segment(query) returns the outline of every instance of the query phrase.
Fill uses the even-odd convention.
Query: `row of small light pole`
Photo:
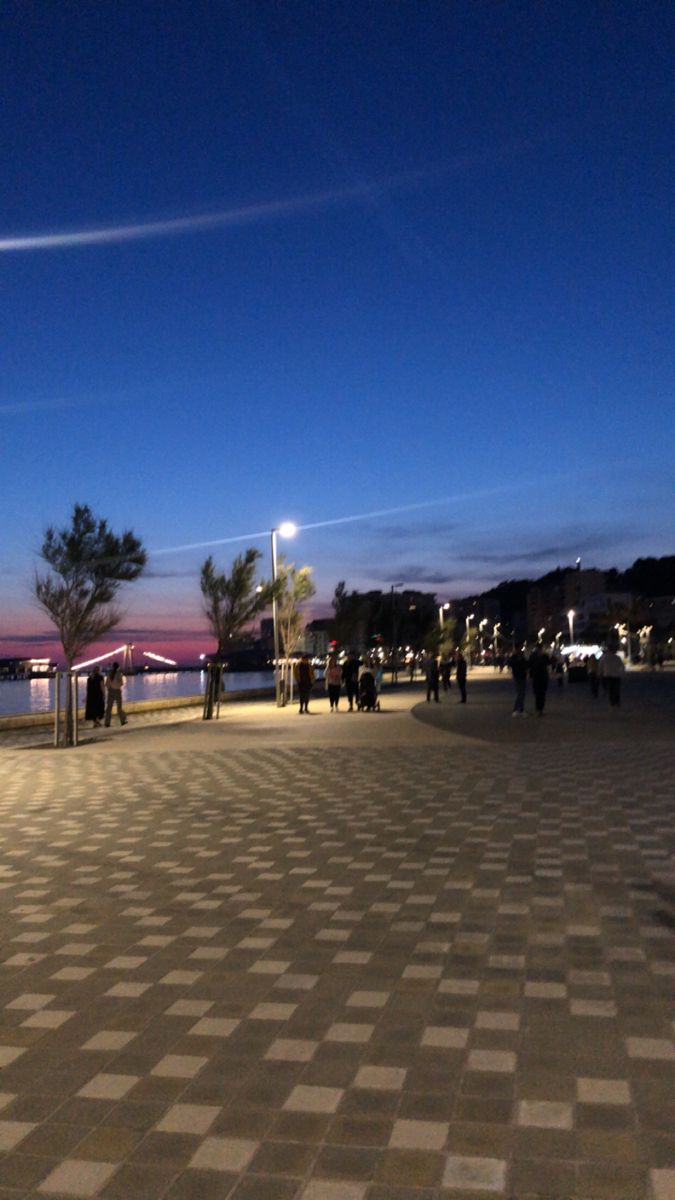
[[[465,617],[466,635],[466,639],[468,652],[467,659],[467,666],[471,666],[470,638],[471,622],[474,618],[476,614],[472,612]],[[450,602],[444,602],[439,607],[439,625],[442,634],[445,621],[445,614],[451,607]],[[498,636],[501,626],[501,622],[496,622],[493,626],[493,645],[496,653],[498,650]],[[479,639],[482,630],[488,623],[488,618],[484,618],[479,622],[478,629]]]

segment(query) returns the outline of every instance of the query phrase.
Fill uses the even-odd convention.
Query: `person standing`
[[[451,672],[452,666],[450,658],[445,654],[442,658],[440,664],[440,675],[444,692],[447,692],[451,687]]]
[[[436,703],[439,703],[439,674],[438,663],[435,655],[431,653],[426,658],[424,666],[427,688],[426,701],[430,702],[432,694]]]
[[[346,694],[348,702],[348,711],[352,712],[354,709],[354,704],[358,702],[358,688],[359,658],[351,651],[342,668],[342,679],[345,685]]]
[[[127,720],[122,703],[122,692],[125,682],[125,678],[117,662],[113,662],[111,669],[106,680],[107,694],[104,725],[110,727],[113,706],[115,706],[120,720],[120,725],[125,725]]]
[[[606,647],[599,661],[599,668],[601,676],[605,682],[611,707],[619,707],[621,700],[621,685],[625,670],[624,663],[616,651]]]
[[[535,700],[536,711],[539,716],[543,716],[549,679],[549,659],[539,643],[530,655],[529,664],[529,669]]]
[[[299,713],[309,713],[308,705],[311,692],[315,679],[315,674],[308,654],[304,654],[294,667],[294,675],[298,686],[299,706]]]
[[[87,680],[85,707],[85,720],[92,720],[94,729],[100,727],[105,713],[105,688],[103,676],[98,665],[95,665]]]
[[[466,681],[467,677],[467,662],[461,650],[458,650],[456,657],[456,678],[458,687],[460,691],[460,699],[459,703],[467,703]]]
[[[509,664],[515,686],[515,698],[512,717],[525,716],[524,706],[528,672],[528,664],[522,647],[517,647],[510,659]]]
[[[342,676],[342,671],[338,663],[335,655],[329,655],[325,673],[325,679],[326,687],[330,704],[330,711],[338,712],[341,688]]]
[[[591,694],[594,699],[598,699],[600,687],[600,670],[599,661],[594,654],[590,654],[587,660],[587,673]]]

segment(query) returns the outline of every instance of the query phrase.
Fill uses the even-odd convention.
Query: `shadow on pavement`
[[[621,709],[611,709],[604,693],[594,700],[585,684],[567,684],[561,689],[554,682],[548,690],[544,715],[540,718],[534,711],[534,700],[529,687],[526,699],[527,716],[514,718],[512,712],[514,690],[508,677],[469,679],[466,704],[460,704],[452,693],[443,696],[440,704],[421,701],[412,707],[412,715],[418,720],[439,730],[478,741],[516,746],[546,743],[610,743],[672,741],[675,727],[675,674],[636,673],[628,674],[624,684]]]

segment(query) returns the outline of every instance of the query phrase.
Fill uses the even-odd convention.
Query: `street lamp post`
[[[467,669],[471,669],[471,654],[470,631],[470,623],[476,614],[472,612],[466,618],[466,624],[467,660]]]
[[[403,581],[399,581],[391,585],[391,608],[392,630],[392,649],[391,672],[391,679],[392,685],[398,682],[398,622],[397,618],[398,614],[397,607],[395,607],[395,588],[403,586]]]
[[[499,631],[501,626],[501,622],[497,622],[493,624],[493,640],[494,662],[495,669],[499,666],[497,661],[500,652],[499,647]]]
[[[279,663],[280,651],[277,603],[276,594],[273,594],[272,603],[273,634],[274,644],[274,672],[275,694],[276,703],[278,707],[284,706],[286,701],[285,692],[281,687]],[[293,537],[297,531],[295,525],[291,522],[284,522],[278,527],[274,527],[271,531],[272,581],[275,585],[278,577],[277,564],[277,533],[286,538]]]
[[[488,623],[488,618],[484,618],[479,622],[478,633],[478,648],[479,658],[483,659],[484,654],[483,629]]]
[[[439,625],[442,633],[444,626],[444,611],[450,610],[450,606],[449,602],[444,602],[439,607]]]
[[[574,609],[570,609],[567,614],[569,627],[570,647],[574,642],[574,619],[576,614]]]

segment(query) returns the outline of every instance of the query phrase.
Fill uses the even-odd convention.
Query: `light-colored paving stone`
[[[673,747],[660,736],[650,744],[647,723],[632,737],[628,707],[617,715],[623,734],[581,694],[551,695],[546,722],[510,722],[511,685],[470,679],[468,712],[445,701],[425,724],[410,717],[408,693],[386,699],[381,714],[322,717],[322,699],[309,723],[265,704],[227,713],[221,723],[141,721],[71,752],[9,750],[0,735],[0,1069],[0,1187],[20,1199],[45,1195],[143,1200],[221,1190],[244,1196],[278,1195],[301,1200],[418,1200],[555,1194],[556,1200],[591,1200],[621,1188],[633,1200],[670,1200],[675,1172],[663,1111],[675,1089],[671,1016],[672,926],[665,887],[672,816]],[[575,719],[585,727],[577,742],[565,741]]]

